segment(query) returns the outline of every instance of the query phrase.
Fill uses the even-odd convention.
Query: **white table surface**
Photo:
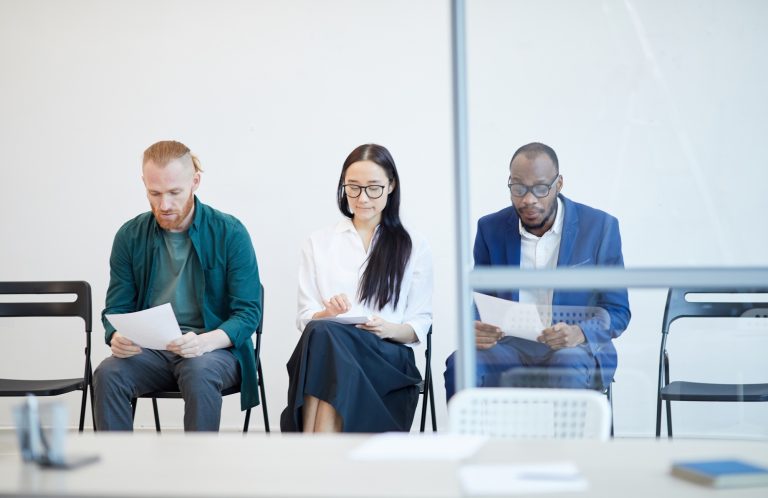
[[[713,458],[743,458],[768,466],[768,442],[757,441],[618,439],[604,443],[587,441],[562,441],[524,442],[489,440],[476,454],[462,462],[430,461],[407,462],[350,460],[346,454],[371,436],[351,435],[318,436],[249,434],[245,437],[235,434],[188,434],[174,433],[94,434],[72,435],[68,440],[69,453],[99,453],[101,461],[70,471],[45,469],[21,461],[12,432],[0,433],[0,496],[71,496],[140,497],[276,496],[379,497],[388,496],[447,497],[462,496],[456,471],[462,463],[545,463],[555,461],[573,461],[589,482],[589,491],[562,493],[550,496],[628,498],[669,496],[768,497],[767,487],[718,491],[669,476],[670,463],[675,460]]]

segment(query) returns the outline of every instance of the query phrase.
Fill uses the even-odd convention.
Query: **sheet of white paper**
[[[106,317],[119,333],[143,348],[165,350],[168,343],[181,336],[181,331],[170,304],[166,303],[162,305],[136,312],[121,314],[105,314]]]
[[[329,317],[317,319],[320,320],[330,321],[342,324],[363,324],[368,322],[371,318],[364,316],[338,316],[334,317]]]
[[[471,456],[489,439],[484,436],[476,436],[449,434],[428,434],[387,433],[373,436],[348,453],[348,458],[355,460],[428,460],[457,461]]]
[[[515,302],[480,293],[474,292],[474,299],[480,315],[480,320],[486,323],[500,327],[504,334],[535,341],[544,328],[537,307],[532,304]]]
[[[462,466],[459,470],[459,478],[464,492],[468,495],[500,495],[581,491],[588,489],[588,482],[579,472],[575,464],[571,462],[552,462],[554,463],[517,465],[513,464],[475,464]]]

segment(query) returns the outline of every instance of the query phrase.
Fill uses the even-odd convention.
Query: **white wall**
[[[251,232],[267,293],[263,355],[271,423],[276,427],[287,396],[285,365],[299,335],[294,326],[297,260],[300,243],[310,232],[339,218],[333,198],[341,162],[357,144],[373,141],[390,147],[401,173],[405,224],[429,238],[435,255],[435,368],[440,426],[446,427],[442,380],[443,360],[456,344],[449,2],[433,0],[341,1],[40,1],[4,0],[0,2],[0,225],[0,280],[86,279],[92,284],[96,318],[102,307],[108,280],[108,258],[113,234],[124,221],[148,208],[140,180],[140,154],[147,145],[159,139],[180,139],[199,155],[206,170],[199,195],[203,201],[239,217]],[[768,9],[762,1],[483,1],[468,2],[472,220],[507,205],[506,166],[515,147],[535,139],[554,145],[560,156],[566,195],[610,212],[620,218],[627,266],[694,265],[767,265],[765,231],[755,224],[767,205],[759,189],[768,178],[759,149],[764,132],[767,35],[758,28]],[[653,392],[663,291],[632,292],[633,324],[618,342],[621,364],[615,389],[617,434],[650,434],[653,427]],[[47,319],[20,323],[0,320],[0,376],[79,374],[76,333],[46,338],[35,327],[48,328]],[[763,407],[738,407],[700,429],[714,433],[768,434]],[[181,402],[160,402],[164,427],[181,426]],[[223,427],[236,428],[242,421],[236,396],[225,399]],[[96,320],[94,363],[108,355]],[[148,401],[140,405],[136,425],[152,426]],[[0,426],[10,426],[10,399],[1,399]],[[697,422],[705,412],[695,406],[680,416]],[[11,328],[19,327],[33,337],[20,337]],[[75,414],[77,395],[67,397]]]

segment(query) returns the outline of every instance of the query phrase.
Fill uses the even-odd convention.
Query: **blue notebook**
[[[727,460],[709,460],[674,462],[671,471],[672,475],[698,483],[718,488],[735,487],[768,486],[768,468],[736,459]]]

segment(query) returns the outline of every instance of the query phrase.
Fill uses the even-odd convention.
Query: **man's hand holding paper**
[[[113,355],[119,358],[126,358],[141,353],[141,348],[130,340],[122,336],[119,332],[115,332],[112,336],[110,343],[110,347]]]
[[[577,346],[585,342],[585,337],[581,328],[577,325],[569,325],[563,322],[559,322],[550,327],[543,330],[537,340],[542,343],[546,344],[554,350]]]
[[[537,341],[544,328],[536,305],[515,302],[475,292],[474,297],[482,324],[493,326],[505,334],[533,341]],[[486,332],[493,332],[488,327],[481,327]],[[476,324],[476,331],[480,332],[480,330]]]
[[[166,350],[168,344],[181,336],[180,328],[170,304],[166,303],[162,305],[136,312],[120,314],[105,314],[106,318],[118,330],[120,335],[115,339],[118,332],[114,333],[110,344],[115,355],[119,357],[126,357],[136,354],[134,347],[141,347],[160,350]]]

